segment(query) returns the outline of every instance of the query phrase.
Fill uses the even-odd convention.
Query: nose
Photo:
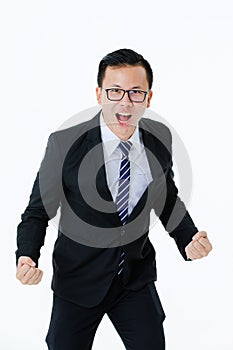
[[[132,104],[131,100],[129,98],[129,94],[126,92],[123,97],[121,101],[119,101],[120,104],[126,106],[126,105],[130,105],[131,106]]]

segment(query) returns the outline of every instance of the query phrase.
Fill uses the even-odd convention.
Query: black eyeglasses
[[[145,98],[149,91],[135,90],[137,89],[130,90],[126,90],[118,88],[109,88],[107,89],[103,89],[106,91],[107,97],[110,101],[121,101],[126,93],[128,94],[128,97],[131,102],[140,103],[144,102]]]

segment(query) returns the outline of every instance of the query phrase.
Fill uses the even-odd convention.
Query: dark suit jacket
[[[153,209],[170,235],[175,241],[182,256],[186,261],[185,247],[192,240],[192,236],[198,231],[184,205],[178,196],[178,192],[173,179],[171,145],[172,141],[170,131],[164,124],[145,118],[140,119],[139,126],[153,179],[128,218],[126,225],[122,226],[113,200],[107,184],[98,113],[95,117],[88,121],[63,130],[52,133],[49,138],[45,154],[35,180],[29,203],[21,218],[17,231],[17,240],[18,248],[16,252],[16,259],[23,255],[29,256],[38,264],[40,249],[43,244],[49,220],[55,216],[59,207],[61,211],[58,232],[58,237],[55,243],[53,255],[53,265],[54,271],[52,283],[52,288],[58,296],[84,306],[90,307],[98,304],[105,295],[117,270],[122,246],[126,252],[123,275],[123,282],[126,288],[132,290],[139,289],[148,282],[156,280],[156,271],[155,250],[148,237],[151,209]]]

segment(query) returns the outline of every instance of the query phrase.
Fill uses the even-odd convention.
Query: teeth
[[[124,116],[129,116],[131,114],[127,113],[117,113]]]

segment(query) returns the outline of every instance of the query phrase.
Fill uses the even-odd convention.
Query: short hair
[[[133,50],[124,48],[125,49],[120,49],[115,51],[108,54],[100,61],[99,66],[97,78],[97,82],[99,87],[102,87],[102,83],[105,75],[106,68],[109,66],[120,66],[118,67],[130,65],[133,66],[141,66],[145,68],[149,87],[149,89],[151,89],[153,81],[153,72],[151,67],[147,60],[145,60],[143,56],[134,51]]]

